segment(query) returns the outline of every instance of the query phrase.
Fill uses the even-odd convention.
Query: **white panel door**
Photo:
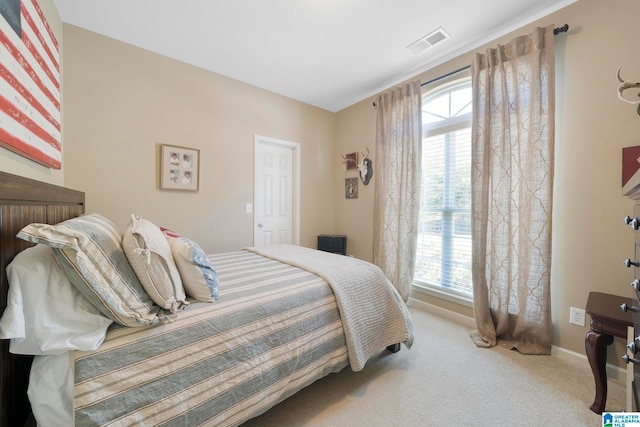
[[[255,144],[254,223],[254,246],[263,246],[277,244],[298,244],[297,214],[298,210],[297,202],[297,159],[299,148],[297,144],[265,137],[256,136]]]

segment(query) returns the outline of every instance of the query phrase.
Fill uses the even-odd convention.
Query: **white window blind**
[[[419,285],[436,288],[440,291],[466,296],[472,295],[471,266],[471,98],[471,84],[469,77],[436,87],[423,95],[423,143],[421,205],[416,266],[414,281]]]

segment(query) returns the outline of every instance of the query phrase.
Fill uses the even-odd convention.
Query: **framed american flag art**
[[[45,18],[36,0],[0,0],[0,146],[53,169],[61,169],[60,83],[59,54],[58,43]]]

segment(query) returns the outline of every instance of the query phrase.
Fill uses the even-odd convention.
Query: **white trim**
[[[438,316],[462,325],[469,328],[476,328],[475,320],[471,317],[460,314],[429,303],[412,298],[410,297],[407,305]]]
[[[424,302],[413,298],[409,298],[407,305],[448,320],[468,328],[476,328],[475,320],[471,317],[460,314],[429,303]],[[578,367],[590,369],[587,356],[558,346],[552,345],[551,356],[556,357]],[[606,368],[608,379],[624,382],[626,380],[627,370],[607,362]]]
[[[578,367],[591,369],[586,355],[575,352],[558,346],[552,345],[551,356],[556,357]],[[626,380],[627,370],[618,366],[608,363],[606,364],[607,378],[610,379],[625,381]]]
[[[471,296],[467,296],[453,291],[447,291],[439,289],[437,287],[422,283],[414,282],[412,285],[412,289],[418,292],[422,293],[442,299],[446,300],[468,307],[473,307],[473,300]]]
[[[300,245],[300,190],[301,168],[300,154],[301,146],[299,143],[258,135],[254,135],[254,207],[255,205],[255,158],[258,144],[268,144],[288,148],[292,150],[293,160],[293,175],[292,179],[293,187],[292,191],[293,217],[293,225],[292,236],[293,244]],[[255,244],[255,222],[253,226],[254,242]]]

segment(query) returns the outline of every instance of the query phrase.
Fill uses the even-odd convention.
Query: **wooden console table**
[[[595,379],[596,391],[595,399],[590,408],[593,412],[600,414],[604,411],[607,397],[607,385],[606,362],[607,346],[612,343],[614,337],[627,338],[627,328],[633,325],[632,315],[631,311],[626,312],[621,310],[621,306],[624,302],[631,308],[632,300],[626,297],[590,291],[585,310],[590,317],[590,329],[586,335],[585,342],[586,354]]]

